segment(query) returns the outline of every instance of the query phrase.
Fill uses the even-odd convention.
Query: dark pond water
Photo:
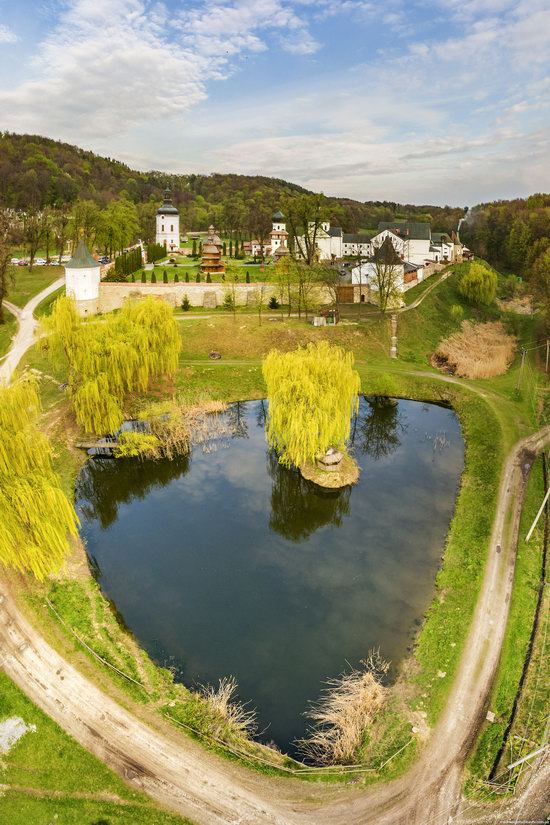
[[[292,741],[305,732],[304,710],[319,696],[323,681],[356,664],[374,647],[395,666],[402,660],[430,601],[463,466],[463,443],[456,415],[447,408],[405,400],[395,405],[362,399],[352,434],[352,449],[362,469],[358,485],[338,492],[324,491],[279,465],[266,448],[264,436],[265,403],[249,402],[232,406],[223,421],[228,432],[206,448],[197,445],[187,460],[141,463],[129,461],[89,460],[81,474],[76,492],[83,537],[98,569],[98,580],[132,632],[156,661],[177,667],[179,676],[187,685],[214,683],[222,676],[233,675],[238,680],[240,697],[257,709],[262,737],[295,754]]]

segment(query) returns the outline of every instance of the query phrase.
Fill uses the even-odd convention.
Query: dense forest
[[[256,233],[255,220],[269,214],[287,197],[307,193],[303,187],[276,178],[231,174],[191,175],[176,175],[155,171],[139,172],[114,159],[101,157],[78,147],[38,136],[0,133],[0,205],[19,210],[51,208],[59,210],[74,207],[76,201],[90,202],[102,210],[113,200],[123,198],[136,204],[143,240],[152,240],[154,213],[166,187],[172,190],[173,199],[179,210],[182,229],[205,230],[211,222],[226,234],[248,235]],[[345,198],[327,198],[328,218],[349,233],[376,228],[380,221],[407,218],[431,222],[433,230],[449,232],[456,227],[465,210],[461,207],[414,206],[382,201],[360,202]]]

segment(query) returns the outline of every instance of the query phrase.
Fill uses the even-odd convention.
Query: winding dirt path
[[[114,701],[68,663],[46,642],[20,611],[11,591],[0,583],[0,667],[42,709],[81,744],[158,802],[202,825],[365,825],[436,825],[471,821],[492,823],[505,820],[504,811],[480,813],[470,819],[471,805],[461,799],[460,777],[463,764],[486,711],[504,637],[512,589],[518,531],[526,481],[534,457],[550,443],[550,426],[516,444],[505,463],[482,587],[460,665],[445,709],[416,765],[403,777],[368,791],[262,776],[214,755],[167,726],[152,729]],[[536,780],[525,793],[524,803],[534,815],[540,810],[542,788],[550,770],[550,760],[542,758],[537,766]],[[24,338],[20,339],[13,360],[23,355]],[[50,292],[46,290],[32,300],[35,306]]]
[[[10,350],[0,367],[0,382],[4,381],[9,384],[13,373],[19,362],[25,353],[33,344],[35,340],[35,332],[40,322],[34,316],[34,311],[43,300],[62,286],[65,281],[64,276],[55,281],[35,296],[21,309],[12,304],[5,302],[6,307],[15,314],[19,322],[19,327],[14,339]]]

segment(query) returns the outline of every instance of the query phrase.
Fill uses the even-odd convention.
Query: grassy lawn
[[[114,825],[184,825],[185,819],[162,812],[142,793],[135,792],[101,762],[91,755],[27,699],[24,694],[0,671],[0,721],[15,716],[22,718],[26,725],[35,726],[36,730],[26,733],[0,761],[0,783],[4,786],[0,798],[0,821],[14,825],[49,825],[54,821],[64,825],[97,825],[100,821]]]
[[[505,375],[491,379],[461,382],[459,386],[438,381],[428,360],[439,340],[459,328],[460,322],[450,316],[450,306],[460,304],[465,318],[484,320],[496,317],[496,310],[476,310],[463,302],[451,277],[428,296],[418,309],[399,316],[398,330],[400,359],[389,359],[389,320],[380,317],[360,324],[352,321],[334,327],[314,328],[303,320],[280,318],[259,325],[256,316],[197,318],[180,324],[183,348],[174,388],[187,401],[209,398],[231,401],[265,396],[260,360],[272,347],[288,350],[308,341],[330,340],[354,352],[364,393],[451,403],[459,416],[466,444],[465,469],[437,581],[437,593],[417,639],[410,679],[410,707],[425,714],[428,723],[433,724],[444,706],[464,645],[482,579],[503,460],[512,445],[535,427],[536,382],[534,362],[527,361],[518,393],[519,357]],[[52,592],[57,608],[70,624],[78,626],[90,645],[106,658],[116,657],[132,674],[145,666],[155,691],[162,690],[155,700],[168,698],[172,689],[150,664],[135,664],[137,653],[120,629],[116,635],[110,623],[108,605],[92,582],[77,585],[61,581]],[[67,416],[62,414],[66,400],[55,382],[46,377],[41,385],[43,406],[50,416],[60,412],[57,428],[52,431],[57,467],[62,472],[66,489],[71,489],[78,464],[67,445]],[[523,606],[528,604],[529,574],[524,565],[531,556],[521,548],[516,588],[509,629],[512,647],[503,657],[504,679],[512,685],[517,675],[517,665],[507,667],[524,647],[528,624]],[[363,758],[381,761],[406,742],[411,730],[402,707],[392,705],[378,721],[378,735],[365,744]],[[28,594],[37,622],[48,638],[70,655],[75,641],[63,641],[63,632],[43,605],[41,589],[30,582]],[[89,675],[140,702],[145,701],[136,689],[90,660],[85,664]],[[60,381],[64,377],[49,365],[44,354],[34,348],[23,361]],[[375,778],[386,778],[403,770],[415,756],[416,746],[412,746]],[[512,321],[520,342],[534,340],[533,318]],[[102,614],[105,631],[96,639],[89,626],[90,615]],[[488,764],[497,739],[489,740],[480,766]],[[506,686],[501,701],[503,719],[510,700],[510,690]],[[207,360],[211,349],[222,353],[221,361]],[[186,716],[180,721],[199,723],[196,716]],[[111,637],[115,647],[105,646]],[[527,512],[535,499],[528,499]]]
[[[27,267],[12,266],[11,269],[15,277],[14,283],[9,286],[7,295],[8,299],[21,308],[34,296],[64,274],[64,267],[52,266],[42,266],[34,267],[31,272]]]
[[[7,353],[11,345],[12,338],[16,333],[18,324],[16,319],[8,310],[4,310],[4,323],[0,325],[0,358]]]
[[[66,287],[62,286],[51,294],[42,300],[38,305],[34,313],[35,317],[39,318],[50,313],[53,304],[57,298],[61,296],[65,292],[65,288]]]

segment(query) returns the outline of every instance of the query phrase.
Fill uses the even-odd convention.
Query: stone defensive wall
[[[227,293],[234,294],[236,305],[243,306],[255,306],[257,290],[263,286],[264,290],[263,303],[265,308],[272,295],[278,296],[277,285],[269,283],[261,284],[236,284],[234,289],[225,283],[207,283],[185,282],[165,284],[101,282],[99,286],[99,294],[98,311],[104,313],[121,308],[125,300],[149,296],[155,296],[175,307],[181,306],[185,294],[191,306],[197,307],[214,308],[222,306]],[[327,291],[321,288],[317,297],[318,302],[324,304],[332,303]]]

